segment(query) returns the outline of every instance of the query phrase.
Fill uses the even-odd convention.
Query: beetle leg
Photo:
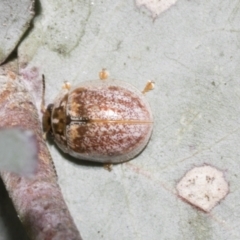
[[[155,85],[154,81],[148,81],[145,87],[142,92],[144,94],[148,92],[149,91],[154,89],[154,83]]]
[[[103,167],[105,168],[103,169],[110,171],[108,172],[112,171],[112,166],[114,166],[110,163],[104,163]]]
[[[99,72],[99,78],[102,80],[106,80],[109,76],[109,72],[104,68]]]
[[[65,81],[62,87],[62,89],[70,90],[71,88],[71,84],[67,81]]]

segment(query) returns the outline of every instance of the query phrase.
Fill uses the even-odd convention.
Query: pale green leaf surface
[[[17,45],[19,41],[25,32],[30,26],[30,22],[34,15],[33,8],[33,0],[17,0],[19,1],[11,0],[1,0],[0,3],[0,63],[2,63],[10,54]]]
[[[112,171],[108,172],[100,166],[75,160],[60,153],[55,145],[48,144],[58,173],[59,183],[74,219],[84,239],[149,239],[153,240],[166,239],[174,240],[199,239],[218,240],[225,239],[231,240],[240,239],[239,176],[240,137],[239,132],[240,61],[239,40],[240,5],[238,0],[189,1],[185,0],[179,1],[153,21],[150,12],[144,8],[138,9],[133,1],[53,1],[41,0],[40,5],[41,10],[35,19],[32,31],[19,47],[20,72],[32,90],[39,107],[41,96],[41,74],[45,74],[46,82],[46,102],[51,103],[61,88],[62,83],[67,80],[73,85],[82,81],[96,79],[101,68],[106,67],[113,78],[126,81],[141,89],[148,79],[155,80],[155,90],[147,94],[155,119],[153,135],[146,149],[136,158],[130,162],[114,166]],[[193,207],[177,196],[176,185],[190,168],[207,164],[223,171],[230,188],[228,195],[208,214]]]

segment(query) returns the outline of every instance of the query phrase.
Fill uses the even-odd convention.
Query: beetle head
[[[53,106],[53,104],[49,104],[43,115],[42,119],[43,131],[46,135],[50,132],[51,132],[52,127],[51,126],[51,117]]]

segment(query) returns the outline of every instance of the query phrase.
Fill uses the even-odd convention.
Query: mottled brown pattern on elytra
[[[68,108],[69,114],[70,114],[72,118],[79,117],[83,118],[86,117],[87,117],[87,112],[84,105],[85,104],[84,100],[85,99],[80,97],[83,95],[84,95],[88,94],[88,90],[85,88],[78,88],[72,92],[70,98],[73,100],[69,100]]]
[[[129,160],[141,152],[146,145],[151,135],[153,124],[151,111],[148,104],[141,93],[136,89],[130,85],[116,81],[100,82],[90,81],[77,86],[70,91],[62,91],[56,98],[54,102],[54,107],[52,117],[52,124],[54,139],[57,145],[65,152],[77,158],[82,159],[106,163],[117,163]],[[66,112],[63,111],[66,106]]]
[[[81,145],[81,141],[83,141],[83,139],[88,129],[88,125],[85,123],[79,123],[81,124],[77,123],[75,125],[73,121],[68,127],[67,130],[68,142],[68,147],[69,145],[70,147],[69,142],[74,143],[74,150],[78,149],[77,150],[77,152],[85,153],[85,148]],[[75,139],[78,139],[76,143]]]
[[[79,113],[79,116],[85,116],[84,107],[85,106],[81,103],[80,103],[73,101],[71,105],[70,107],[69,105],[69,110],[71,111],[71,115],[73,118],[72,113],[77,113],[75,112]]]
[[[110,86],[107,88],[111,91],[115,92],[115,94],[124,93],[124,96],[131,99],[131,103],[137,104],[136,105],[137,107],[143,109],[144,109],[144,107],[140,100],[138,96],[134,96],[134,94],[128,90],[124,88],[114,86]],[[126,103],[125,101],[121,101],[121,98],[119,101],[120,104],[124,104]]]
[[[91,120],[97,119],[118,120],[122,119],[126,120],[130,119],[132,120],[136,119],[145,121],[150,118],[149,113],[145,108],[139,97],[132,92],[124,88],[112,86],[110,86],[106,89],[88,89],[82,88],[74,90],[70,95],[68,101],[69,114],[71,115],[72,119],[82,119],[83,117],[87,118]]]
[[[144,140],[145,136],[149,130],[149,124],[125,124],[101,122],[96,123],[92,122],[84,125],[76,125],[72,124],[68,131],[68,146],[74,151],[78,153],[83,153],[92,154],[96,153],[105,156],[120,156],[123,152],[126,153],[131,152],[133,148]]]

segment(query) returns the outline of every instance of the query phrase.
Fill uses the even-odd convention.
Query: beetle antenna
[[[41,107],[41,111],[43,114],[46,110],[45,105],[45,91],[46,87],[45,82],[45,77],[43,73],[42,75],[42,96]]]

